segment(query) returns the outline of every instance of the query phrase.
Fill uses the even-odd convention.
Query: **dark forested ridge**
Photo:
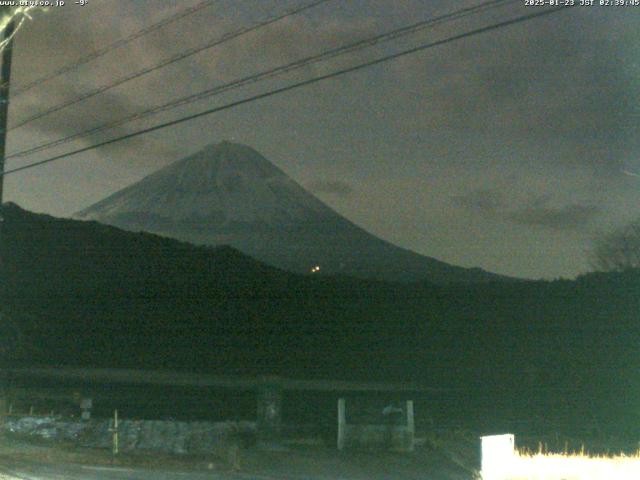
[[[198,247],[149,234],[126,232],[96,223],[59,219],[27,212],[14,205],[5,205],[1,239],[3,350],[6,360],[15,363],[185,369],[230,374],[279,374],[301,377],[355,378],[377,380],[409,380],[458,389],[439,400],[465,419],[471,410],[478,415],[536,419],[593,423],[603,428],[623,428],[639,418],[640,388],[640,271],[587,275],[574,280],[487,283],[452,286],[421,284],[398,284],[333,277],[295,275],[264,265],[230,248]]]

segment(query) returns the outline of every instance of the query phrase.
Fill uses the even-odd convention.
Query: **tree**
[[[640,268],[640,218],[623,227],[619,228],[597,240],[591,253],[591,264],[596,270],[605,271],[622,271]]]
[[[20,325],[28,319],[24,315],[20,316],[4,308],[0,309],[0,362],[13,360],[20,357],[24,353],[25,345],[25,339],[22,330],[25,325]]]

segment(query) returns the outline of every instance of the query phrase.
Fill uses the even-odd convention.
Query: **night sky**
[[[477,266],[495,272],[529,278],[572,277],[589,269],[587,251],[596,237],[637,217],[640,194],[640,7],[594,7],[579,7],[438,47],[354,73],[276,96],[6,178],[6,199],[38,212],[66,217],[175,160],[224,139],[250,145],[344,216],[373,233],[400,246],[458,265]],[[8,143],[9,154],[188,94],[333,47],[480,2],[432,0],[335,0],[197,55],[10,132]],[[11,100],[10,120],[15,123],[42,110],[217,37],[303,3],[299,0],[221,0],[212,6]],[[17,88],[101,47],[198,2],[184,0],[90,0],[85,8],[72,4],[34,15],[17,35],[11,88]],[[7,161],[8,169],[52,155],[348,65],[536,10],[521,1],[477,16],[450,23],[405,38],[120,127],[113,131],[30,157]]]

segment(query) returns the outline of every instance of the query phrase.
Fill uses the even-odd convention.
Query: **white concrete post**
[[[264,382],[258,393],[257,400],[257,413],[258,443],[263,447],[272,448],[278,445],[281,441],[282,427],[282,388],[276,377],[265,377]]]
[[[481,474],[483,480],[507,480],[512,467],[515,456],[515,442],[514,435],[509,434],[497,435],[481,437],[482,458],[481,465]]]
[[[408,451],[414,451],[415,426],[414,413],[414,404],[412,400],[408,400],[406,403],[407,430],[408,440],[408,446],[407,444]]]
[[[112,440],[113,440],[112,451],[113,455],[119,454],[119,425],[118,410],[115,410],[114,413],[113,427],[111,430],[113,435]]]
[[[81,420],[87,421],[91,419],[91,412],[93,405],[92,398],[91,398],[86,397],[81,399],[80,403],[81,415]]]
[[[337,447],[339,451],[343,450],[345,445],[346,418],[346,407],[344,398],[340,398],[338,401],[338,424],[337,443]]]

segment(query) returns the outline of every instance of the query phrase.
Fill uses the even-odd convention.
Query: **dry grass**
[[[483,480],[636,480],[640,479],[640,451],[634,455],[602,456],[592,456],[583,452],[577,453],[541,453],[517,452],[510,458],[506,458],[489,473],[483,473]]]

